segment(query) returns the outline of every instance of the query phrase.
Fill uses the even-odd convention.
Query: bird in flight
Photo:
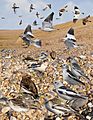
[[[14,12],[15,15],[16,13],[16,9],[20,8],[17,6],[16,7],[16,3],[14,3],[12,8]]]

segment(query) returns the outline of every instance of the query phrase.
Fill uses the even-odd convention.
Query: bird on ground
[[[55,97],[55,98],[48,100],[49,99],[45,98],[45,106],[47,110],[53,113],[54,113],[55,117],[57,115],[59,117],[63,117],[61,116],[65,117],[69,117],[73,112],[74,114],[74,110],[70,109],[70,107],[66,106],[64,103],[63,104],[61,100]]]
[[[46,52],[42,51],[39,55],[39,61],[44,61],[48,60],[48,54]]]
[[[89,79],[81,68],[76,59],[72,57],[69,57],[68,60],[70,61],[71,65],[71,71],[76,77],[80,78],[81,77],[85,77],[83,78]]]
[[[27,112],[29,110],[28,106],[24,103],[22,98],[23,97],[19,96],[18,97],[11,99],[8,100],[8,104],[11,109],[17,112]]]
[[[79,84],[84,85],[86,84],[84,83],[83,82],[78,79],[80,78],[78,78],[69,70],[69,66],[67,64],[63,64],[62,66],[63,74],[62,73],[63,77],[63,81],[64,79],[68,84],[73,85],[81,85]]]
[[[68,101],[75,100],[79,98],[84,99],[85,101],[86,97],[87,96],[82,95],[78,93],[77,93],[69,88],[67,88],[67,87],[63,85],[63,83],[58,80],[54,81],[54,87],[58,95],[59,96],[64,99]]]
[[[16,13],[16,9],[20,9],[18,8],[20,7],[16,6],[16,3],[14,3],[12,8],[14,12],[15,15]]]
[[[38,63],[33,63],[30,65],[28,65],[28,68],[35,71],[43,72],[43,74],[48,66],[48,61],[43,61],[42,63],[42,61]]]
[[[29,75],[26,75],[22,76],[22,79],[20,83],[21,90],[26,93],[32,95],[35,99],[39,97],[38,95],[38,91],[36,86],[34,82],[31,80],[31,76]]]

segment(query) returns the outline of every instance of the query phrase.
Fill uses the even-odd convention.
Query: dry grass
[[[91,45],[93,47],[91,43],[93,42],[93,22],[86,24],[88,25],[83,26],[85,25],[82,25],[82,23],[80,19],[75,25],[73,22],[69,22],[67,23],[54,26],[54,27],[56,30],[52,32],[46,32],[39,30],[37,30],[33,31],[33,33],[36,37],[37,38],[41,39],[42,43],[42,47],[38,50],[52,50],[50,49],[57,50],[64,49],[65,45],[64,47],[63,39],[65,36],[69,28],[72,27],[75,29],[75,35],[77,39],[77,42],[80,44],[84,44],[86,47],[88,43],[89,47]],[[24,31],[22,30],[1,30],[0,33],[0,49],[7,48],[13,48],[13,49],[17,48],[24,49],[22,48],[24,47],[20,46],[20,42],[15,43],[19,37],[19,35]],[[37,50],[37,48],[36,48],[32,46],[31,46],[27,49]],[[93,21],[93,17],[91,17],[91,21]]]

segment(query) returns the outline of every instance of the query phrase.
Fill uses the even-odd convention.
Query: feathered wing
[[[53,28],[52,24],[53,20],[54,12],[53,12],[42,22],[42,26],[43,30],[45,28]]]
[[[29,37],[34,38],[34,35],[32,33],[31,25],[28,25],[25,30],[24,33],[26,35],[31,36]]]
[[[33,45],[37,47],[38,48],[40,48],[42,45],[41,40],[37,39],[36,39],[34,40],[33,41]]]

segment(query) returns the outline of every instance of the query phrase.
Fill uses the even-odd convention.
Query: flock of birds
[[[52,51],[50,54],[52,60],[57,61],[57,65],[56,63],[53,67],[54,71],[54,79],[52,83],[51,84],[53,85],[54,89],[51,91],[48,92],[55,97],[54,98],[49,100],[46,95],[45,97],[44,95],[44,102],[45,100],[44,106],[45,104],[46,109],[54,114],[53,116],[48,116],[43,119],[48,120],[56,120],[57,117],[62,117],[66,120],[68,117],[69,116],[73,114],[77,116],[80,120],[93,120],[93,101],[88,101],[88,95],[86,95],[78,93],[78,91],[73,90],[73,86],[76,85],[79,87],[81,87],[83,89],[86,87],[85,82],[84,82],[80,79],[83,78],[89,83],[90,83],[90,81],[88,77],[84,71],[83,71],[75,57],[70,57],[65,60],[62,60],[62,66],[61,64],[62,70],[63,81],[66,81],[67,83],[67,85],[63,85],[65,84],[61,81],[59,80],[57,80],[57,68],[56,68],[59,63],[59,59],[57,56],[55,51]],[[20,87],[23,92],[22,91],[22,96],[18,96],[18,97],[12,99],[8,99],[5,97],[0,97],[0,103],[7,104],[10,106],[9,112],[11,108],[14,111],[21,112],[25,112],[29,110],[30,109],[38,109],[43,110],[43,108],[37,108],[39,107],[35,106],[35,102],[39,102],[39,98],[45,94],[46,93],[38,93],[38,90],[34,82],[34,81],[31,80],[31,76],[27,75],[25,76],[23,76],[21,81],[20,83]],[[39,72],[40,76],[44,75],[45,72],[47,67],[48,67],[50,62],[49,61],[48,56],[46,52],[41,52],[41,53],[38,60],[33,59],[29,57],[25,58],[24,61],[30,71]],[[23,39],[23,40],[26,45],[28,46],[33,45],[36,47],[40,48],[42,45],[41,40],[37,39],[33,39],[35,38],[33,34],[31,29],[31,25],[28,25],[25,30],[23,34],[19,36]],[[66,46],[68,51],[69,51],[75,48],[79,47],[81,46],[77,45],[75,36],[74,35],[74,29],[72,28],[70,28],[67,33],[64,39],[64,43]],[[42,29],[49,32],[54,30],[53,25],[53,20],[54,12],[52,12],[47,18],[46,17],[42,23]],[[79,8],[76,6],[74,6],[74,13],[73,22],[76,23],[78,19],[80,14],[81,14]],[[86,114],[86,110],[80,113],[79,110],[86,104],[87,104],[89,108],[89,112],[90,113]],[[68,5],[66,5],[66,6],[59,10],[59,16],[61,16],[64,12],[68,12]],[[82,20],[83,25],[86,25],[87,22],[92,22],[88,20],[90,16],[90,15],[88,16]],[[14,3],[12,8],[15,14],[16,14],[16,10],[20,8]],[[51,9],[51,4],[47,4],[47,6],[42,10],[44,11],[48,9],[48,8]],[[29,12],[31,12],[35,9],[33,5],[34,4],[31,4]],[[36,15],[39,19],[40,15],[37,11]],[[33,25],[37,25],[37,21],[34,21]],[[63,103],[62,104],[62,100],[64,100],[67,102]],[[22,24],[22,20],[21,19],[20,24]],[[6,113],[10,115],[11,112]],[[58,94],[55,96],[55,93]],[[44,17],[40,18],[43,19],[43,18]]]
[[[60,9],[59,10],[59,17],[56,18],[56,20],[61,19],[61,16],[66,12],[70,12],[71,11],[73,14],[73,22],[76,23],[80,16],[81,15],[83,14],[84,16],[84,13],[81,13],[80,9],[78,9],[80,8],[74,5],[74,8],[72,5],[72,12],[70,9],[69,11],[69,6],[71,5],[67,4],[65,5]],[[54,12],[53,12],[46,18],[38,12],[36,12],[35,15],[37,18],[43,20],[42,23],[42,27],[43,31],[45,27],[46,28],[48,29],[45,29],[45,31],[52,31],[53,29],[53,18]],[[86,17],[82,19],[82,24],[85,25],[88,23],[86,22],[92,22],[89,20],[90,16],[89,14],[87,17],[86,15]],[[16,3],[13,3],[12,9],[13,9],[14,14],[16,14],[18,9],[20,9],[19,5],[18,7]],[[45,10],[51,9],[52,11],[52,5],[50,4],[46,4],[44,8],[43,7],[42,11],[47,11]],[[29,8],[29,12],[31,13],[36,10],[36,9],[34,5],[35,4],[30,4]],[[38,20],[34,20],[32,24],[34,26],[35,26],[39,25],[37,21]],[[22,19],[19,21],[19,25],[22,25],[23,24],[23,20]],[[22,15],[19,15],[19,18],[22,18]],[[5,19],[5,17],[1,17],[1,19]]]

